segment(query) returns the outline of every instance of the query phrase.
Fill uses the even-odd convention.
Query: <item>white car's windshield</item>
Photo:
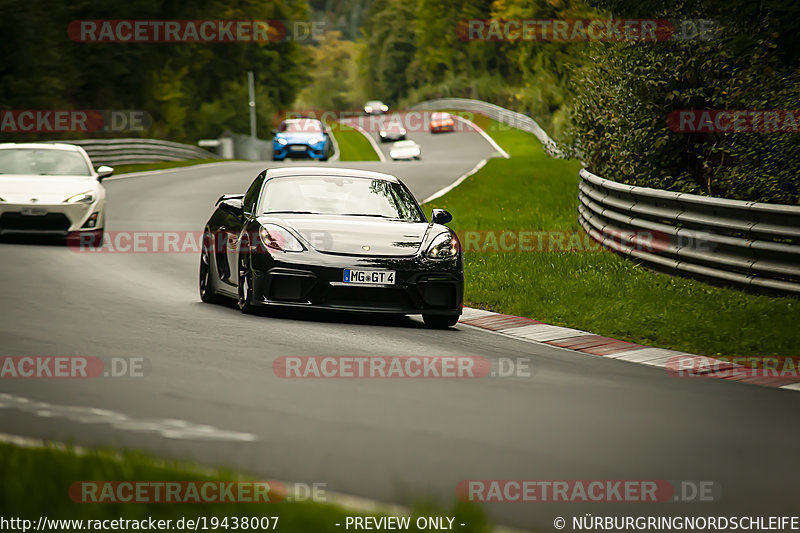
[[[408,191],[401,184],[378,179],[343,177],[294,176],[270,179],[263,190],[260,204],[262,214],[299,213],[338,215],[367,216],[419,222],[424,221],[415,201]]]
[[[0,173],[7,174],[48,175],[67,176],[91,176],[91,170],[83,156],[79,152],[57,149],[16,148],[0,150]]]

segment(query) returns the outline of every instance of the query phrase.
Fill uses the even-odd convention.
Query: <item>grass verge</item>
[[[210,158],[208,159],[201,159],[177,161],[172,161],[156,163],[141,164],[119,165],[114,167],[114,175],[137,172],[158,170],[196,165],[210,163],[236,161],[231,159],[216,159]]]
[[[144,519],[173,520],[171,530],[177,530],[174,522],[182,517],[188,520],[206,516],[208,529],[213,530],[211,519],[230,517],[229,529],[233,529],[233,517],[279,517],[276,529],[271,524],[269,529],[286,533],[307,533],[342,532],[347,516],[367,516],[333,504],[308,501],[272,503],[225,503],[217,504],[195,503],[76,503],[70,496],[70,486],[77,481],[234,481],[248,479],[234,473],[222,471],[209,472],[192,465],[162,462],[140,453],[117,453],[95,450],[78,453],[74,450],[54,447],[30,448],[0,443],[0,469],[3,473],[3,482],[0,486],[0,516],[7,519],[14,517],[32,520],[34,529],[40,516],[50,519],[84,520],[83,529],[100,529],[87,526],[86,520]],[[446,512],[429,505],[422,506],[413,516],[456,516],[456,523],[466,523],[466,527],[459,529],[469,533],[492,531],[481,510],[474,505],[459,503]],[[74,524],[51,528],[62,532],[82,530]],[[261,526],[240,528],[247,530],[262,530]],[[419,531],[412,526],[408,531]]]
[[[363,135],[355,129],[347,125],[341,123],[330,126],[338,144],[340,152],[340,161],[379,161],[379,158],[371,144]]]
[[[547,323],[575,328],[634,342],[706,355],[741,356],[800,356],[800,302],[795,298],[760,295],[654,272],[608,251],[581,252],[493,252],[491,247],[482,247],[486,251],[465,253],[465,300],[468,305],[504,313],[530,317]],[[577,220],[579,162],[549,158],[533,135],[493,122],[485,130],[511,155],[511,159],[493,159],[482,169],[448,194],[425,205],[426,212],[435,207],[450,210],[455,218],[450,225],[455,231],[493,230],[497,235],[506,230],[581,230]]]

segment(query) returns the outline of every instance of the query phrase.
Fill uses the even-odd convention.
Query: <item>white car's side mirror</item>
[[[98,180],[100,181],[103,179],[112,175],[114,171],[114,168],[109,166],[104,165],[97,168],[96,171],[98,175]]]

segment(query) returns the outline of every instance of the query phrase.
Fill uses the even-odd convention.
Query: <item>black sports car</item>
[[[247,314],[258,306],[292,306],[354,312],[421,314],[427,326],[442,328],[455,325],[461,313],[463,289],[463,262],[460,243],[454,232],[445,226],[453,217],[445,210],[433,210],[430,224],[406,186],[394,176],[368,171],[335,168],[292,167],[266,170],[257,176],[245,194],[221,196],[204,230],[200,269],[200,295],[203,302],[213,302],[224,296],[236,298],[240,309]]]

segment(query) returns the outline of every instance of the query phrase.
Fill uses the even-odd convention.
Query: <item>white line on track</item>
[[[501,147],[497,144],[495,140],[490,136],[481,128],[475,124],[471,121],[460,116],[456,114],[452,114],[451,116],[456,119],[459,120],[467,125],[472,128],[484,138],[493,148],[500,153],[503,158],[509,159],[510,155]]]
[[[471,170],[459,177],[456,181],[434,193],[422,202],[424,204],[440,197],[449,192],[462,183],[465,179],[479,171],[487,162],[487,160],[483,159],[476,164]]]

